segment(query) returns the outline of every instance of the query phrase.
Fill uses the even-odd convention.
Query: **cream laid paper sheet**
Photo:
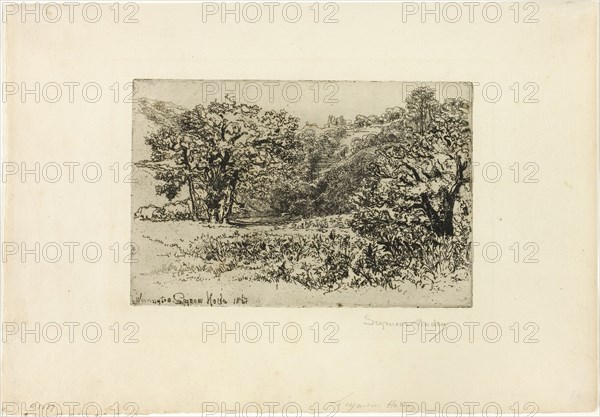
[[[596,227],[598,9],[594,1],[535,3],[141,3],[3,4],[3,72],[2,409],[5,415],[198,413],[209,415],[244,414],[437,413],[526,415],[595,410],[598,402]]]

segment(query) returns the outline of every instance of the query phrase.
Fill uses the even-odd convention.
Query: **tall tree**
[[[417,133],[408,135],[406,143],[391,144],[381,147],[378,151],[380,162],[378,168],[382,178],[388,178],[393,191],[391,195],[394,201],[392,205],[400,209],[403,221],[407,224],[423,223],[438,236],[450,236],[454,234],[454,207],[462,189],[470,183],[469,168],[469,160],[471,145],[471,131],[468,118],[469,103],[462,99],[452,99],[442,105],[436,117],[430,122],[428,130],[424,135]]]
[[[156,188],[157,194],[165,195],[171,201],[186,187],[189,194],[192,218],[198,220],[201,208],[210,222],[229,222],[240,188],[248,193],[252,192],[253,185],[261,179],[266,181],[277,175],[297,147],[296,131],[298,127],[298,119],[288,114],[283,110],[262,112],[260,107],[235,102],[228,96],[224,102],[214,101],[205,106],[199,105],[190,110],[168,103],[143,99],[139,101],[139,109],[157,128],[146,136],[145,141],[151,148],[151,161],[142,161],[138,165],[152,169],[155,178],[161,182]]]
[[[172,157],[175,164],[184,166],[184,171],[190,173],[190,195],[195,196],[197,187],[201,190],[203,204],[207,218],[214,223],[229,222],[240,186],[249,186],[260,177],[276,173],[281,162],[295,145],[295,137],[294,133],[298,126],[298,119],[289,115],[284,110],[261,112],[260,107],[238,103],[229,97],[223,102],[212,102],[206,106],[200,105],[177,115],[174,127],[169,126],[167,140],[161,141],[154,139],[148,141],[164,159]],[[177,143],[178,154],[163,154],[164,150],[173,148],[171,142]],[[162,129],[149,137],[163,134]],[[177,188],[178,183],[172,180],[173,188]]]
[[[430,126],[439,110],[439,103],[435,97],[435,91],[429,87],[424,86],[414,89],[406,99],[406,107],[409,117],[414,123],[419,134],[424,135]]]
[[[423,135],[418,132],[405,132],[404,139],[400,142],[386,142],[376,149],[377,162],[372,168],[380,182],[376,185],[371,185],[372,191],[359,201],[366,207],[376,207],[379,212],[378,216],[383,215],[399,227],[413,230],[417,227],[423,227],[438,236],[454,236],[455,204],[462,190],[470,184],[469,166],[471,143],[471,133],[469,117],[469,103],[462,99],[453,99],[440,106],[435,103],[429,103],[431,108],[439,107],[436,113],[428,123],[427,129]],[[416,124],[420,123],[420,115],[416,113]]]
[[[198,212],[197,195],[195,187],[194,158],[194,143],[180,134],[179,120],[185,109],[174,104],[161,101],[153,101],[141,98],[138,102],[138,109],[158,128],[145,137],[145,143],[151,147],[151,160],[138,162],[138,166],[149,168],[160,183],[156,188],[157,194],[163,195],[170,201],[178,195],[183,187],[187,188],[191,207],[190,211],[192,219],[197,220]]]

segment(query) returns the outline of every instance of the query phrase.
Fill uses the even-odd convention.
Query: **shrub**
[[[192,220],[192,218],[188,200],[169,203],[162,207],[151,205],[140,207],[135,213],[134,217],[142,220],[161,221],[171,221]]]

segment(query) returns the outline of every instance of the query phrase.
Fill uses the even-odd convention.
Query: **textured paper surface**
[[[278,18],[273,23],[223,22],[217,17],[203,22],[201,4],[139,4],[138,23],[114,23],[108,5],[102,6],[106,17],[94,24],[75,18],[73,23],[22,22],[12,15],[4,27],[5,81],[25,85],[60,83],[63,96],[57,103],[18,94],[6,96],[3,159],[29,168],[54,162],[63,167],[62,179],[52,184],[45,177],[10,175],[4,184],[3,212],[4,242],[26,243],[26,249],[56,241],[63,249],[62,259],[52,264],[53,251],[36,263],[33,256],[9,255],[3,266],[3,322],[48,329],[37,343],[30,334],[22,344],[20,331],[5,327],[1,391],[6,414],[15,414],[13,404],[56,403],[97,403],[107,415],[116,402],[125,414],[124,404],[135,403],[134,413],[197,412],[257,404],[276,403],[276,412],[295,403],[307,414],[334,402],[336,412],[390,412],[442,405],[476,403],[475,412],[494,402],[507,414],[516,402],[522,414],[526,403],[536,403],[539,412],[591,411],[597,406],[596,159],[597,4],[590,2],[539,3],[538,23],[516,22],[507,6],[499,23],[489,23],[476,14],[474,22],[422,21],[418,14],[403,21],[402,4],[338,4],[337,23],[314,23],[312,16],[293,24]],[[141,78],[161,79],[356,80],[408,81],[415,80],[464,81],[474,82],[474,162],[474,240],[481,247],[494,241],[503,251],[496,263],[475,251],[472,309],[177,308],[130,305],[129,264],[123,262],[125,244],[130,241],[130,184],[123,182],[131,157],[132,105],[124,100],[131,91],[125,84]],[[247,333],[239,336],[206,335],[212,325],[252,330],[247,323],[258,323],[265,333],[265,322],[278,322],[272,344],[266,334],[255,344]],[[401,323],[457,323],[463,337],[453,344],[454,330],[435,342],[433,333],[411,335]],[[80,86],[70,104],[64,82],[99,83],[103,96],[94,104],[82,99]],[[102,168],[102,176],[95,184],[82,179],[81,168],[92,161]],[[97,344],[83,340],[81,330],[86,323],[96,323],[103,333]],[[82,258],[81,247],[95,241],[102,249],[102,257],[94,263]],[[283,338],[281,329],[292,322],[303,331],[297,344]],[[538,164],[537,183],[523,182],[527,162]],[[527,242],[538,244],[537,263],[524,262]],[[493,167],[484,176],[481,169],[490,162],[502,167],[502,177],[495,183]],[[46,324],[59,323],[64,335],[55,343],[48,342],[56,333]],[[503,95],[493,104],[494,89],[481,90],[488,83],[497,83]],[[64,322],[79,323],[70,344]],[[70,183],[65,162],[80,162]],[[71,263],[64,242],[79,242]],[[497,343],[489,342],[498,326],[503,334]],[[472,343],[465,323],[476,323]],[[482,335],[482,327],[491,328],[487,341]],[[514,242],[521,251],[515,263]],[[137,343],[122,343],[130,334]],[[521,175],[515,183],[515,161]],[[332,332],[334,343],[323,343]]]

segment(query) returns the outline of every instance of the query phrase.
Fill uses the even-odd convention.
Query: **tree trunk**
[[[190,198],[192,209],[191,208],[192,214],[192,218],[195,222],[197,219],[197,211],[195,199],[195,193],[193,185],[193,179],[192,170],[189,157],[189,151],[187,147],[183,147],[183,165],[187,168],[188,172],[187,178],[189,194],[190,194]]]
[[[220,201],[219,206],[219,218],[220,222],[224,224],[228,223],[228,215],[227,210],[228,202],[227,204],[228,198],[228,192],[225,192],[225,194],[222,200]]]
[[[197,209],[195,199],[195,193],[193,185],[193,181],[190,174],[188,178],[188,187],[190,196],[192,220],[196,221],[198,220],[197,215]]]
[[[209,211],[209,223],[216,224],[220,223],[219,208],[213,208],[213,209]]]
[[[227,217],[226,219],[228,223],[231,215],[235,198],[235,193],[232,191],[230,198],[228,202]]]
[[[440,227],[440,219],[438,214],[433,207],[430,202],[429,197],[425,192],[421,196],[421,206],[425,212],[430,222],[432,231],[439,237],[441,232]]]
[[[229,201],[230,199],[230,195],[229,197],[230,192],[228,191],[225,196],[222,202],[221,203],[221,217],[220,219],[223,224],[228,224],[229,222],[230,210],[231,209]]]
[[[441,227],[442,232],[442,236],[450,236],[454,235],[453,219],[454,217],[454,205],[456,196],[452,193],[446,193],[444,200],[444,210]]]
[[[229,185],[229,189],[226,191],[225,196],[223,203],[223,208],[221,220],[223,224],[229,223],[230,217],[233,209],[233,205],[235,200],[235,196],[237,183],[237,174],[233,176],[233,177]]]
[[[205,202],[209,216],[209,222],[215,224],[220,222],[221,218],[221,210],[223,195],[223,183],[221,173],[218,171],[213,171],[208,178],[207,185],[207,192]]]
[[[425,193],[421,194],[421,208],[424,210],[430,221],[432,231],[438,236],[454,236],[454,230],[453,222],[454,216],[454,206],[462,186],[467,183],[464,173],[468,165],[462,162],[458,155],[456,158],[456,180],[449,190],[443,190],[442,203],[439,212],[435,210],[430,201],[429,196]]]
[[[431,204],[428,195],[424,193],[421,195],[422,205],[423,208],[430,221],[432,231],[439,237],[446,236],[451,236],[454,234],[453,221],[454,214],[453,216],[455,197],[453,194],[446,192],[444,194],[442,206],[438,213]]]

